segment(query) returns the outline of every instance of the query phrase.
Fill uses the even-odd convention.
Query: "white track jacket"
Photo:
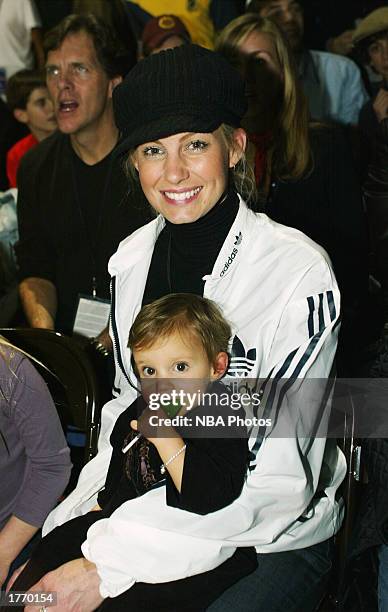
[[[265,215],[254,213],[240,200],[239,211],[210,274],[205,277],[204,296],[217,302],[229,322],[233,323],[234,345],[239,347],[238,354],[232,357],[228,375],[265,379],[261,406],[267,415],[275,416],[271,432],[252,429],[250,441],[252,460],[249,474],[240,496],[230,505],[216,512],[203,516],[166,506],[164,486],[156,487],[141,497],[126,502],[107,519],[100,520],[91,527],[82,548],[85,557],[96,564],[101,581],[101,596],[115,597],[139,581],[155,583],[179,579],[212,569],[230,557],[238,546],[254,545],[260,554],[302,548],[327,539],[338,531],[342,518],[342,509],[335,499],[335,493],[345,475],[347,463],[334,442],[304,432],[325,429],[329,403],[324,395],[324,385],[315,385],[315,380],[329,377],[336,348],[340,302],[337,284],[325,252],[299,231],[275,223]],[[131,404],[137,394],[128,381],[138,384],[132,371],[127,344],[129,329],[140,308],[155,241],[165,223],[160,216],[125,239],[108,264],[112,279],[112,305],[111,332],[114,342],[116,363],[115,398],[104,405],[98,455],[83,468],[77,487],[49,516],[45,525],[45,533],[66,521],[89,510],[95,504],[98,491],[103,487],[111,453],[109,437],[118,415]],[[282,427],[282,437],[276,437],[277,426]]]

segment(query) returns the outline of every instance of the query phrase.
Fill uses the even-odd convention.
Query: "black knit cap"
[[[140,61],[128,74],[123,82],[113,90],[113,104],[116,124],[121,133],[121,139],[115,151],[116,155],[123,153],[145,142],[158,139],[182,132],[197,132],[210,133],[224,123],[238,128],[246,109],[246,102],[243,82],[237,71],[220,54],[195,45],[190,44],[159,52]]]

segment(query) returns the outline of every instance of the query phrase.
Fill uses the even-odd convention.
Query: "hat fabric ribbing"
[[[198,46],[189,44],[157,53],[139,62],[128,74],[122,83],[113,90],[113,104],[116,124],[122,135],[121,141],[116,149],[116,155],[125,152],[145,142],[158,139],[182,132],[212,132],[224,123],[237,128],[246,110],[246,102],[243,82],[237,71],[221,56],[217,53]]]

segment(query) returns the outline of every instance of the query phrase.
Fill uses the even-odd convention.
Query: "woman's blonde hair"
[[[235,62],[238,57],[241,44],[251,33],[256,32],[267,34],[273,41],[281,70],[282,80],[282,99],[281,108],[269,152],[268,157],[272,162],[272,170],[279,179],[299,179],[308,171],[311,161],[311,154],[308,130],[309,124],[309,114],[307,102],[298,80],[295,63],[287,42],[281,31],[275,23],[254,13],[248,13],[231,21],[220,34],[216,43],[216,50],[226,57],[230,62]]]
[[[247,162],[245,152],[240,150],[240,158],[235,167],[231,169],[229,178],[236,190],[248,204],[254,204],[256,200],[257,192],[255,179],[253,169]],[[133,162],[133,157],[135,150],[131,149],[125,157],[124,166],[124,170],[134,190],[139,189],[139,176]],[[236,143],[234,138],[235,128],[226,124],[222,124],[219,129],[225,145],[229,151],[236,151]]]

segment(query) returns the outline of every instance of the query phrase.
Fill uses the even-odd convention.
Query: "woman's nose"
[[[164,167],[164,176],[166,180],[172,184],[178,184],[185,180],[189,177],[189,170],[185,161],[179,153],[174,155],[168,155]]]

